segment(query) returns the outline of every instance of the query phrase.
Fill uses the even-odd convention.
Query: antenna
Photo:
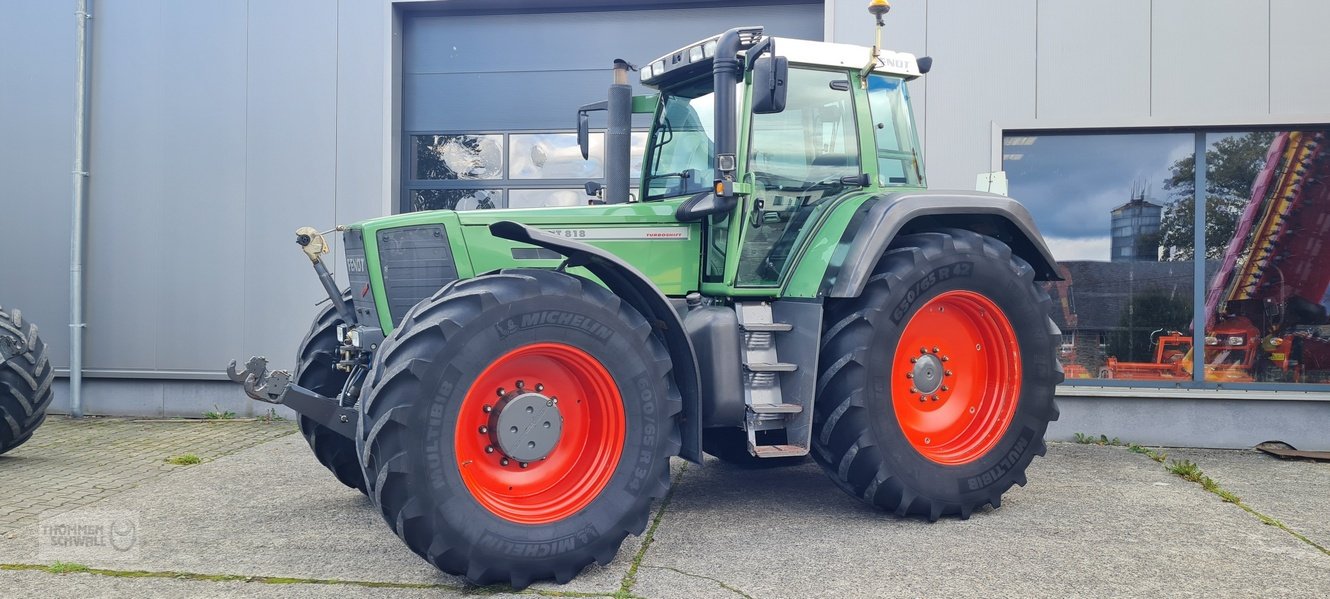
[[[875,44],[871,50],[868,62],[860,72],[862,88],[867,89],[867,76],[877,64],[882,44],[882,33],[884,25],[883,16],[890,11],[892,5],[886,0],[871,0],[868,7],[868,12],[874,16],[876,21],[875,34]]]

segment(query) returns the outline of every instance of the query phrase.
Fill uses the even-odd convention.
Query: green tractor
[[[644,531],[652,502],[667,493],[672,456],[702,464],[704,452],[744,466],[779,463],[811,454],[837,486],[869,504],[903,517],[967,517],[1025,480],[1024,470],[1044,449],[1045,427],[1058,416],[1052,396],[1063,375],[1056,357],[1059,335],[1038,280],[1056,280],[1055,264],[1026,209],[1007,197],[983,193],[927,191],[906,86],[927,71],[932,61],[874,48],[776,38],[740,27],[670,53],[641,68],[641,82],[659,94],[631,97],[627,63],[618,61],[608,100],[581,108],[578,127],[585,154],[589,112],[607,110],[607,181],[583,207],[458,212],[444,210],[395,215],[340,227],[350,289],[339,290],[323,261],[327,242],[311,227],[296,233],[330,297],[300,347],[295,372],[269,371],[263,357],[229,373],[253,398],[292,406],[315,454],[344,484],[365,492],[406,546],[441,570],[480,584],[503,582],[521,588],[540,578],[568,582],[590,563],[609,564],[626,536]],[[629,126],[632,113],[654,114],[639,189],[629,189]]]

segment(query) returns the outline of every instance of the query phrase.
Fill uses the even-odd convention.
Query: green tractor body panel
[[[506,268],[555,268],[563,262],[564,256],[537,247],[496,237],[490,233],[488,225],[503,220],[521,223],[563,237],[601,248],[617,256],[640,271],[666,296],[681,297],[699,289],[702,229],[698,223],[681,223],[673,217],[679,201],[531,209],[492,210],[470,212],[434,211],[403,214],[368,220],[348,227],[363,233],[371,288],[384,334],[390,333],[396,325],[391,319],[381,260],[380,233],[406,227],[440,224],[444,227],[459,278],[468,278]],[[580,268],[572,268],[572,272],[595,279],[593,275]]]

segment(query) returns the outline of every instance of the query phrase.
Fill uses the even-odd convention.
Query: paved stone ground
[[[813,463],[766,471],[742,471],[711,461],[705,466],[676,464],[674,489],[649,543],[631,538],[608,567],[591,567],[569,585],[539,584],[523,594],[668,597],[1123,596],[1330,596],[1330,554],[1169,473],[1162,465],[1122,448],[1056,444],[1029,471],[1030,485],[1008,493],[1001,510],[984,510],[967,521],[924,522],[899,519],[870,510],[835,488]],[[503,589],[477,589],[436,571],[404,548],[361,494],[340,485],[314,461],[300,437],[291,435],[150,480],[96,502],[91,508],[131,511],[140,518],[140,548],[135,561],[80,561],[102,573],[53,574],[41,569],[56,558],[37,559],[35,526],[0,537],[0,595],[20,597],[274,597],[507,595]],[[1246,452],[1169,450],[1171,458],[1190,459],[1254,509],[1277,518],[1317,543],[1326,519],[1330,465],[1279,461]]]
[[[295,432],[295,425],[287,420],[264,423],[228,420],[208,421],[164,421],[88,418],[78,421],[52,415],[26,444],[0,457],[0,537],[35,521],[40,513],[55,513],[89,505],[119,491],[138,486],[185,467],[166,463],[167,458],[193,453],[206,462],[265,441]]]

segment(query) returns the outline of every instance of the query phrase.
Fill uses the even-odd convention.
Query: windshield
[[[665,93],[646,158],[650,166],[643,183],[647,200],[693,194],[711,188],[713,174],[712,158],[714,146],[714,101],[708,80],[700,89],[680,89]]]

